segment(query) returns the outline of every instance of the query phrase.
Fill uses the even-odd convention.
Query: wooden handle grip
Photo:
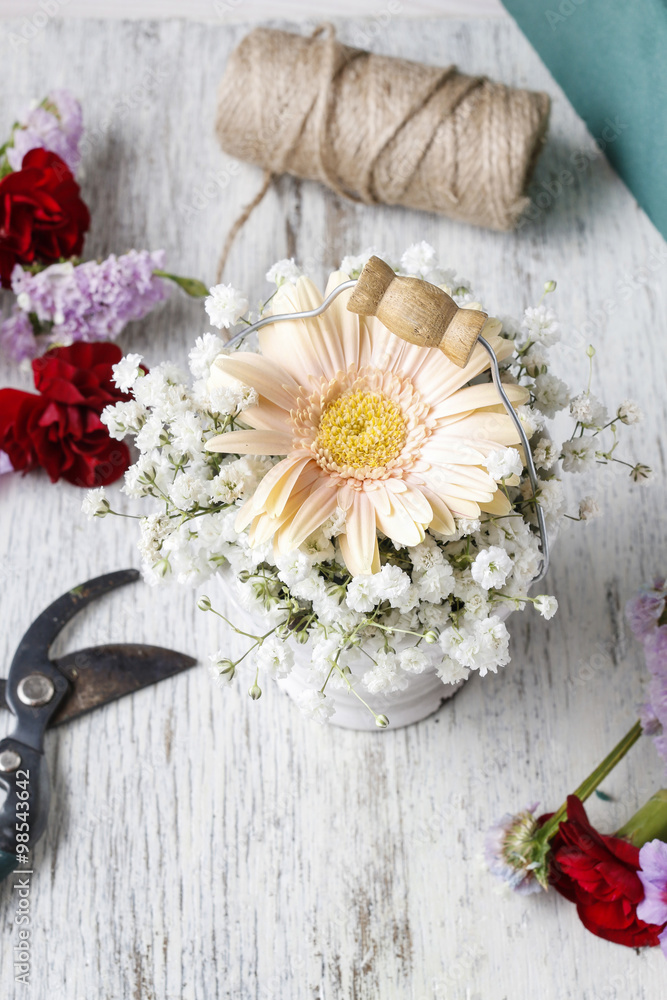
[[[349,299],[347,308],[359,315],[374,315],[393,333],[402,339],[419,346],[441,349],[453,363],[462,368],[466,366],[479,335],[487,319],[487,315],[479,310],[461,309],[445,291],[424,280],[396,275],[392,268],[378,257],[373,256],[367,262]]]

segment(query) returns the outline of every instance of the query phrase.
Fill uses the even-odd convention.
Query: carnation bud
[[[438,640],[438,633],[434,630],[429,630],[423,635],[424,641],[428,644],[435,644]]]
[[[545,294],[551,293],[555,291],[557,284],[555,280],[548,280],[544,286],[544,290]]]
[[[389,720],[386,715],[380,714],[375,717],[375,722],[377,727],[382,728],[387,728],[389,724]]]
[[[309,639],[309,635],[307,629],[303,629],[295,634],[296,640],[301,644],[306,644]]]
[[[595,356],[596,352],[595,347],[594,349],[593,345],[588,345],[587,350],[586,348],[586,353],[589,358],[593,358]]]
[[[248,692],[250,698],[254,701],[258,700],[262,694],[261,688],[255,682],[250,688]]]
[[[198,608],[203,611],[209,611],[212,607],[210,599],[206,596],[202,596],[198,602]]]

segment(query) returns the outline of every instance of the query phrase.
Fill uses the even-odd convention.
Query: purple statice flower
[[[647,667],[652,674],[659,673],[663,673],[667,671],[667,625],[660,625],[647,635],[644,640],[644,649]]]
[[[536,876],[539,865],[532,860],[532,841],[538,826],[533,807],[516,814],[506,814],[488,830],[485,840],[485,859],[490,872],[508,884],[513,891],[523,895],[539,892],[543,887]]]
[[[79,145],[83,131],[81,106],[69,91],[62,89],[52,90],[40,104],[29,111],[19,121],[13,132],[13,145],[7,149],[7,158],[12,170],[20,170],[24,155],[33,148],[43,148],[58,154],[74,174],[80,163]]]
[[[26,355],[27,329],[31,330],[33,356],[50,343],[69,344],[76,341],[102,341],[115,339],[129,321],[141,319],[170,294],[167,283],[152,273],[164,267],[164,251],[131,251],[118,257],[113,254],[101,262],[89,261],[76,266],[71,262],[55,264],[33,274],[16,265],[12,274],[12,288],[17,297],[17,313],[0,325],[0,342],[11,357],[18,360]],[[44,333],[39,346],[33,334],[28,314],[34,314]]]
[[[644,898],[637,907],[637,916],[643,921],[659,926],[667,923],[667,844],[657,839],[644,844],[641,848],[639,854],[640,867],[638,874],[644,888]],[[667,956],[667,926],[659,936],[663,953]]]
[[[27,314],[15,305],[12,314],[0,324],[0,351],[12,360],[18,363],[35,356],[37,348],[33,327]]]
[[[667,592],[664,578],[656,578],[652,587],[643,588],[639,594],[626,603],[626,617],[635,636],[642,641],[657,627],[658,621],[665,610],[665,603]]]

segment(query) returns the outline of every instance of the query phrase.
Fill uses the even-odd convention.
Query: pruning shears
[[[193,666],[196,662],[193,658],[169,649],[141,644],[109,644],[87,648],[56,659],[49,658],[49,649],[64,626],[75,614],[99,597],[138,579],[139,572],[129,569],[100,576],[67,592],[42,612],[28,629],[18,646],[6,681],[0,679],[0,706],[13,714],[16,720],[10,735],[0,741],[0,787],[8,793],[0,810],[0,881],[14,871],[30,870],[32,849],[45,830],[50,802],[50,780],[44,753],[45,731]]]

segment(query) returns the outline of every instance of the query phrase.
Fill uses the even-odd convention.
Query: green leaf
[[[160,270],[154,270],[153,275],[167,279],[172,281],[184,290],[189,296],[197,298],[205,297],[209,295],[209,290],[205,284],[197,279],[179,276]]]

